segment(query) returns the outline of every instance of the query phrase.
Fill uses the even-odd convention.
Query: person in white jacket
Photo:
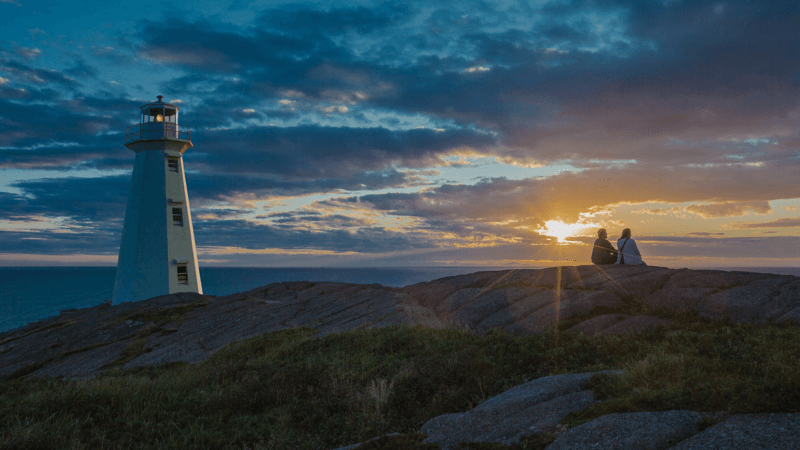
[[[617,260],[617,264],[638,265],[646,265],[641,256],[641,254],[635,242],[631,237],[631,231],[629,227],[623,230],[621,238],[617,242],[618,253]]]

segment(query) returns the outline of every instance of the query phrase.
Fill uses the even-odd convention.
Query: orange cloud
[[[784,218],[772,221],[760,223],[752,222],[736,222],[730,226],[733,228],[744,229],[769,228],[785,228],[800,227],[800,218]]]
[[[772,211],[768,201],[752,201],[748,202],[734,202],[703,204],[695,204],[687,206],[686,210],[696,214],[704,218],[715,218],[724,217],[741,216],[751,212],[758,214],[766,214]]]

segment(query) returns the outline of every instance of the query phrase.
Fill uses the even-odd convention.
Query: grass
[[[589,385],[605,401],[565,420],[570,427],[610,412],[683,409],[732,413],[800,412],[800,329],[688,322],[677,332],[659,331],[637,336],[599,336],[593,338],[557,331],[522,339],[494,329],[481,336],[454,328],[437,329],[403,326],[356,330],[315,339],[315,331],[307,328],[284,330],[231,344],[197,365],[181,363],[123,371],[109,370],[93,380],[27,379],[19,373],[0,382],[0,449],[75,448],[187,449],[192,448],[239,449],[331,449],[395,432],[401,435],[377,440],[362,448],[435,448],[421,443],[420,426],[435,416],[469,409],[511,387],[546,375],[623,368],[623,376],[594,376]],[[542,449],[554,436],[531,436],[512,449]],[[144,336],[132,342],[124,357],[144,352]],[[461,446],[473,450],[500,449],[497,444],[481,443]]]

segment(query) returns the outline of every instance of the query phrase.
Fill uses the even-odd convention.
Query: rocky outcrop
[[[241,293],[216,298],[194,294],[173,294],[139,302],[64,311],[60,315],[0,334],[0,376],[90,378],[102,371],[179,362],[198,363],[230,343],[271,332],[296,327],[311,327],[321,336],[348,330],[405,324],[433,327],[458,326],[481,333],[497,327],[517,335],[538,334],[557,326],[575,333],[610,335],[641,332],[678,325],[676,317],[691,317],[691,312],[704,319],[763,325],[778,324],[800,324],[800,277],[741,272],[705,271],[637,266],[578,266],[535,270],[514,270],[483,272],[440,279],[399,289],[377,285],[301,282],[276,283]],[[592,374],[573,374],[542,378],[514,388],[483,403],[471,410],[437,417],[422,426],[428,442],[447,448],[461,442],[515,443],[531,433],[554,435],[547,449],[711,449],[800,448],[800,414],[736,415],[702,431],[697,428],[707,415],[690,411],[668,411],[606,415],[568,430],[558,424],[568,413],[579,411],[596,402],[592,392],[582,388]]]
[[[421,432],[429,435],[424,442],[437,444],[444,450],[460,443],[481,442],[493,442],[507,445],[520,442],[522,437],[535,433],[541,434],[555,430],[561,420],[569,413],[581,411],[595,402],[594,396],[591,390],[582,390],[593,373],[544,377],[513,388],[488,400],[471,410],[461,414],[449,414],[434,418],[422,426]]]
[[[667,449],[697,433],[702,414],[690,411],[660,411],[658,412],[646,412],[615,414],[608,414],[564,432],[553,443],[548,446],[548,450],[574,450],[578,449],[607,450],[626,450],[630,449],[651,450],[660,450]]]
[[[800,277],[754,273],[679,269],[639,266],[591,266],[495,271],[444,278],[399,289],[377,285],[301,282],[276,283],[241,293],[215,298],[193,294],[173,294],[140,302],[65,311],[61,315],[0,334],[0,375],[62,376],[72,378],[90,378],[105,368],[130,368],[181,361],[195,363],[204,360],[215,351],[235,341],[291,327],[312,327],[322,335],[363,327],[367,328],[400,324],[419,324],[430,327],[458,326],[481,332],[498,327],[516,335],[538,334],[566,321],[570,331],[588,334],[636,333],[671,324],[670,314],[693,311],[706,319],[758,324],[800,324]]]
[[[490,443],[507,445],[520,442],[524,438],[532,435],[549,436],[545,450],[706,450],[752,450],[759,449],[786,450],[800,448],[800,414],[734,415],[702,431],[704,420],[718,421],[718,414],[689,411],[663,411],[608,414],[572,428],[567,429],[559,423],[571,412],[577,412],[595,403],[592,392],[583,388],[594,373],[585,373],[544,377],[513,388],[488,400],[469,411],[438,416],[425,423],[420,431],[428,436],[423,442],[438,445],[442,450],[464,448],[459,444]],[[355,444],[336,450],[356,450],[360,444]],[[611,374],[620,372],[607,371]]]
[[[674,450],[758,450],[762,449],[779,450],[788,450],[800,448],[800,414],[763,414],[759,415],[735,415],[683,441],[670,449]]]

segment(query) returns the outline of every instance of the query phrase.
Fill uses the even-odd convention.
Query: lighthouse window
[[[188,273],[187,266],[183,265],[181,266],[177,266],[177,274],[178,284],[188,285]]]
[[[168,165],[169,171],[174,172],[178,172],[178,160],[176,159],[168,159]]]
[[[182,209],[183,208],[172,208],[173,220],[175,226],[183,226]]]

